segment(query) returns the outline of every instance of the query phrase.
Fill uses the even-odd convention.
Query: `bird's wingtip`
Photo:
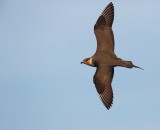
[[[113,2],[110,2],[109,5],[113,6]]]

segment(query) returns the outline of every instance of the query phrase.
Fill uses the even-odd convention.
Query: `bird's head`
[[[132,67],[137,68],[138,68],[142,70],[145,70],[135,65],[130,61],[125,61],[126,63],[126,67],[129,68],[134,68]]]
[[[85,58],[81,63],[81,64],[85,64],[93,67],[95,66],[93,62],[92,58]]]

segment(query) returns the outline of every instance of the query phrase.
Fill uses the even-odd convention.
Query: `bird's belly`
[[[115,66],[115,59],[110,57],[102,57],[104,58],[100,58],[98,61],[98,62],[100,65],[111,66]]]
[[[100,65],[114,66],[115,66],[115,61],[117,57],[116,56],[114,53],[115,52],[107,52],[109,53],[104,52],[100,51],[102,52],[97,53],[93,56],[95,61],[97,61],[95,62],[99,64]]]

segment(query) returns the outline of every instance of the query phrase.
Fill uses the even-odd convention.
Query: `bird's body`
[[[111,107],[113,100],[113,94],[112,87],[111,85],[114,73],[114,67],[118,66],[130,68],[137,67],[135,68],[141,68],[134,65],[133,65],[131,61],[125,61],[118,58],[114,52],[114,35],[112,29],[112,25],[114,18],[114,7],[112,3],[110,3],[104,10],[100,16],[99,17],[94,27],[94,31],[97,41],[97,49],[95,53],[92,57],[84,59],[82,63],[93,67],[97,67],[96,73],[95,74],[93,78],[93,81],[99,94],[101,100],[107,109],[108,109]]]

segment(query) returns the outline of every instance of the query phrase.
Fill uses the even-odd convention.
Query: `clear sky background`
[[[109,111],[104,107],[99,98],[93,83],[93,76],[95,72],[95,68],[79,64],[84,58],[92,56],[96,48],[96,40],[93,31],[93,27],[100,14],[107,4],[112,1],[107,0],[78,0],[80,1],[71,0],[0,0],[0,130],[105,130],[160,130],[160,45],[160,1],[156,0],[146,0],[122,1],[112,0],[115,7],[115,17],[113,25],[113,29],[115,36],[115,51],[118,56],[125,60],[131,60],[134,64],[144,68],[144,71],[137,69],[116,68],[113,82],[114,100],[113,105]]]

